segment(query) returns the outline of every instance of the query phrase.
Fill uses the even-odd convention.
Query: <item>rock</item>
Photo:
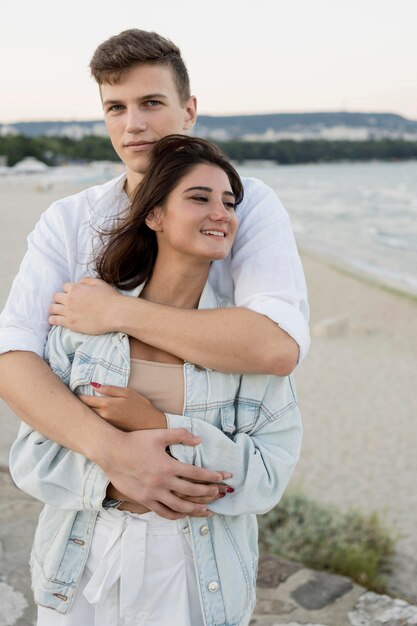
[[[271,555],[265,555],[260,558],[257,582],[257,586],[260,588],[276,588],[290,576],[303,567],[300,564],[281,558]]]
[[[351,590],[353,587],[351,580],[345,577],[335,575],[322,572],[314,572],[309,580],[298,588],[291,592],[291,597],[296,601],[299,606],[309,610],[316,610],[324,608]]]
[[[412,626],[417,625],[417,606],[411,605],[403,600],[398,599],[394,599],[386,595],[381,595],[371,592],[367,592],[360,597],[354,608],[348,615],[351,626]]]

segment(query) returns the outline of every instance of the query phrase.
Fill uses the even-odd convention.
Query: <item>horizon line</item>
[[[198,113],[197,118],[204,116],[205,117],[250,117],[276,115],[303,115],[326,114],[338,114],[342,113],[356,115],[356,114],[365,115],[394,115],[402,118],[408,121],[417,122],[417,118],[408,117],[404,114],[392,111],[393,110],[379,111],[371,110],[367,111],[339,109],[325,110],[316,109],[318,110],[307,110],[279,111],[259,112],[247,113],[249,112],[226,113],[210,113],[204,112]],[[40,123],[49,123],[60,122],[64,123],[95,122],[100,122],[104,123],[104,118],[91,118],[93,117],[77,118],[72,117],[70,118],[50,118],[28,119],[23,119],[11,121],[0,121],[0,126],[12,126],[15,124]]]

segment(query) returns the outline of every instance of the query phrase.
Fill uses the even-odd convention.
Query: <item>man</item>
[[[0,320],[0,394],[20,418],[52,440],[83,455],[95,463],[104,485],[110,480],[107,496],[128,498],[172,519],[188,515],[206,516],[208,503],[221,495],[218,483],[227,479],[227,466],[214,472],[180,463],[166,453],[167,446],[177,442],[195,446],[199,441],[184,429],[122,432],[77,399],[55,376],[42,358],[49,323],[67,326],[82,333],[97,334],[118,330],[201,367],[233,372],[288,375],[308,349],[308,309],[304,277],[287,214],[271,190],[259,181],[251,180],[245,182],[245,199],[238,211],[240,226],[231,258],[213,265],[209,280],[218,292],[235,298],[236,308],[205,311],[175,309],[121,295],[100,280],[82,277],[94,271],[87,265],[96,241],[95,233],[129,205],[129,197],[146,172],[149,152],[156,141],[169,134],[190,131],[196,119],[196,98],[190,94],[188,75],[177,46],[156,34],[131,29],[99,45],[89,66],[99,86],[107,129],[114,148],[126,166],[126,175],[53,204],[44,214],[29,239],[29,247]]]

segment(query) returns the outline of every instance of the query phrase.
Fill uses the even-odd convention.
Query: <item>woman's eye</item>
[[[207,202],[208,200],[209,199],[205,196],[193,196],[192,199],[199,202]]]
[[[224,205],[227,209],[234,210],[236,206],[235,203],[231,202],[224,202]]]

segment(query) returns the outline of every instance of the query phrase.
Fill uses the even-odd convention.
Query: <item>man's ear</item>
[[[152,230],[156,232],[163,232],[162,221],[162,211],[161,207],[156,207],[151,210],[145,220],[146,225]]]
[[[185,110],[186,114],[184,120],[183,130],[190,130],[194,125],[196,121],[197,115],[197,100],[195,96],[191,96],[187,102],[185,106]]]

